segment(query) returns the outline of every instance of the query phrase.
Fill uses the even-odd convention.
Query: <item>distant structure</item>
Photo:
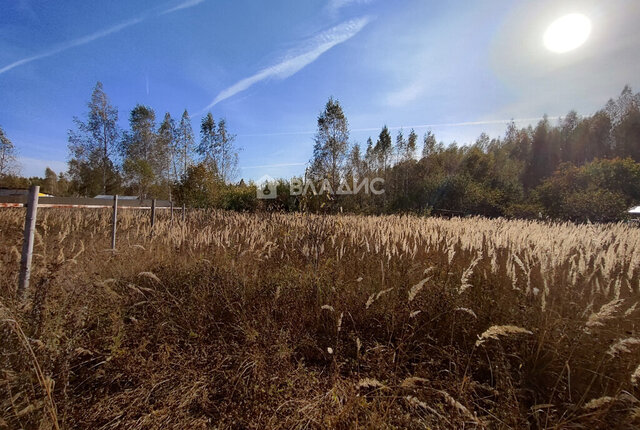
[[[628,210],[628,213],[632,215],[639,216],[640,216],[640,206],[636,206]]]
[[[139,197],[137,196],[126,196],[118,195],[118,200],[139,200]],[[113,199],[114,196],[112,195],[98,195],[93,198],[97,199]]]
[[[27,196],[30,190],[26,189],[22,189],[10,188],[0,187],[0,197],[5,196]],[[38,197],[54,197],[53,195],[45,193],[40,192]]]

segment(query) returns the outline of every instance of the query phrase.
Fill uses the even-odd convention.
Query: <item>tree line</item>
[[[545,217],[578,221],[614,221],[623,218],[629,206],[640,204],[640,95],[626,85],[617,99],[612,99],[601,109],[591,116],[581,116],[573,110],[554,124],[545,116],[534,126],[518,128],[515,122],[509,123],[503,137],[492,138],[483,132],[472,145],[444,144],[430,130],[420,138],[414,130],[399,130],[394,136],[385,125],[375,140],[370,137],[363,148],[357,143],[350,144],[348,121],[338,101],[330,99],[318,118],[313,156],[302,180],[319,180],[326,177],[335,192],[341,181],[350,184],[360,178],[382,177],[385,181],[385,193],[380,194],[289,196],[287,181],[279,181],[277,201],[270,204],[291,210],[303,208],[318,211],[344,211],[375,214],[405,212],[538,218]]]
[[[234,142],[236,137],[229,133],[224,118],[216,122],[210,112],[202,118],[200,130],[200,141],[196,142],[189,113],[185,109],[177,123],[167,111],[158,127],[155,112],[151,107],[138,104],[129,113],[129,130],[120,130],[118,126],[118,111],[110,103],[99,81],[93,90],[85,119],[73,118],[77,129],[69,131],[69,150],[70,156],[68,176],[71,184],[70,191],[80,195],[111,194],[129,194],[141,197],[172,198],[195,168],[206,169],[222,183],[229,183],[237,173],[238,154]]]
[[[129,113],[129,130],[119,130],[117,109],[111,105],[100,81],[94,89],[84,118],[74,118],[75,129],[69,131],[69,169],[57,175],[48,168],[44,178],[18,178],[12,166],[16,158],[13,145],[0,128],[0,179],[5,187],[38,182],[45,191],[58,195],[130,194],[142,197],[170,198],[178,202],[200,207],[217,207],[236,210],[301,210],[374,214],[411,212],[424,214],[439,213],[518,217],[548,217],[581,221],[610,221],[620,219],[628,207],[640,203],[640,93],[634,94],[629,86],[592,116],[581,116],[573,110],[554,124],[545,116],[537,125],[520,128],[512,121],[503,136],[494,139],[483,133],[471,145],[444,144],[430,131],[420,137],[414,130],[392,132],[384,125],[376,138],[368,138],[364,147],[350,139],[348,120],[339,101],[330,98],[318,117],[312,157],[303,176],[296,180],[311,182],[326,179],[334,191],[343,183],[351,184],[365,178],[383,177],[385,193],[378,195],[367,193],[336,195],[325,191],[317,194],[291,195],[289,179],[277,180],[277,199],[258,200],[254,183],[237,182],[238,150],[223,118],[216,122],[210,112],[201,119],[199,139],[194,136],[190,117],[186,109],[177,123],[168,112],[157,126],[154,109],[138,104]]]
[[[200,138],[197,142],[192,127],[191,119],[186,108],[177,124],[168,111],[158,126],[155,112],[151,107],[139,104],[129,112],[129,129],[122,131],[118,124],[118,110],[110,102],[103,88],[102,83],[98,82],[92,92],[87,111],[83,118],[74,117],[74,129],[68,131],[68,147],[69,153],[68,170],[57,175],[50,168],[46,169],[44,177],[24,178],[18,175],[19,170],[16,148],[0,126],[0,186],[12,188],[24,188],[32,184],[40,185],[45,192],[61,196],[86,196],[122,194],[133,195],[142,198],[160,198],[171,199],[189,186],[186,182],[203,171],[219,184],[230,184],[237,174],[238,150],[235,145],[235,136],[229,132],[224,118],[216,122],[210,112],[203,116],[200,127]]]

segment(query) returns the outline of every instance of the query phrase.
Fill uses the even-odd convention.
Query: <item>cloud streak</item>
[[[374,0],[330,0],[327,6],[330,12],[336,12],[345,7],[358,4],[362,5],[367,4],[372,2]]]
[[[166,11],[161,12],[161,16],[162,15],[175,12],[184,9],[196,6],[204,2],[206,0],[188,0],[179,4],[174,7],[164,10]]]
[[[394,107],[404,106],[406,104],[414,100],[423,93],[424,89],[424,85],[420,82],[414,82],[405,87],[401,89],[388,94],[387,99],[387,104]]]
[[[140,23],[144,21],[149,17],[149,13],[145,13],[140,16],[123,22],[113,26],[82,37],[70,41],[62,44],[47,51],[18,60],[1,68],[0,69],[0,75],[15,68],[32,62],[41,59],[52,56],[72,48],[86,44],[118,32],[124,29]],[[187,0],[175,6],[160,13],[160,15],[170,13],[187,8],[195,6],[206,0]]]
[[[361,18],[347,21],[321,33],[312,38],[302,49],[297,49],[298,52],[289,54],[284,60],[277,64],[266,68],[247,78],[241,80],[220,92],[209,105],[204,108],[201,112],[202,113],[210,109],[218,103],[235,95],[262,81],[273,78],[278,79],[284,79],[291,76],[316,60],[324,53],[335,46],[348,40],[357,34],[367,25],[370,20],[367,16]]]
[[[126,28],[139,23],[143,21],[143,18],[136,18],[83,37],[78,38],[41,53],[16,61],[0,69],[0,75],[19,66],[44,58],[49,57],[77,46],[81,46],[114,33],[118,32]]]

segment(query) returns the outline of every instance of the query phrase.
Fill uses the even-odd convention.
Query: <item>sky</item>
[[[422,0],[348,0],[262,1],[234,0],[96,1],[0,0],[0,125],[18,149],[23,176],[42,175],[47,165],[57,172],[66,170],[68,129],[73,128],[73,116],[83,118],[93,86],[100,80],[113,105],[118,108],[121,128],[127,128],[129,112],[138,103],[153,107],[159,120],[169,111],[175,119],[188,109],[196,134],[203,114],[211,110],[215,119],[225,118],[240,150],[240,177],[254,180],[265,175],[287,177],[302,173],[311,156],[316,119],[330,96],[339,100],[349,121],[351,140],[364,146],[369,135],[375,140],[383,124],[407,134],[413,126],[420,136],[431,129],[440,142],[469,144],[483,131],[494,137],[502,135],[510,118],[522,126],[536,123],[543,113],[554,119],[573,109],[586,116],[594,113],[628,84],[640,90],[640,31],[640,3],[636,0],[535,0],[432,1]],[[585,44],[563,55],[547,50],[542,42],[545,29],[559,16],[577,12],[589,17],[593,28]]]

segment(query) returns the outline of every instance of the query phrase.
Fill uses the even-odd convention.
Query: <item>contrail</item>
[[[390,130],[409,129],[441,128],[448,127],[458,127],[478,125],[507,124],[513,121],[514,123],[541,121],[545,117],[534,117],[530,118],[506,119],[495,120],[474,121],[451,123],[439,123],[404,126],[396,126],[386,127]],[[295,132],[282,132],[268,133],[246,134],[239,134],[238,137],[258,137],[275,136],[298,135],[312,135],[316,133],[316,131],[299,131]],[[358,128],[349,130],[352,132],[359,132],[378,131],[382,129],[382,127],[375,127],[371,128]],[[552,120],[556,120],[562,118],[559,116],[548,116],[547,119]]]
[[[297,162],[295,163],[290,163],[272,164],[266,165],[246,166],[240,166],[240,168],[245,169],[269,168],[277,167],[281,167],[298,166],[305,165],[308,163],[301,162]]]
[[[193,7],[199,4],[204,2],[206,0],[188,0],[174,7],[168,9],[162,12],[161,11],[161,15],[170,13],[187,8]]]
[[[141,17],[129,20],[109,28],[71,41],[45,52],[32,56],[24,58],[8,65],[0,69],[0,75],[16,67],[44,58],[54,55],[67,50],[71,48],[89,43],[95,40],[123,30],[123,29],[142,22],[145,19]]]
[[[249,77],[241,80],[229,87],[221,91],[210,104],[200,111],[200,115],[210,109],[218,103],[239,93],[259,82],[271,78],[275,78],[284,79],[291,76],[313,62],[324,53],[333,47],[348,40],[362,30],[369,21],[369,17],[357,18],[338,25],[315,36],[302,49],[303,53],[292,54],[286,59],[277,64],[264,69]]]
[[[0,68],[0,75],[19,66],[44,58],[49,57],[77,46],[84,45],[93,41],[107,36],[120,31],[126,28],[142,22],[150,16],[149,12],[145,12],[141,16],[121,23],[103,30],[69,41],[42,53],[27,57]],[[173,12],[200,4],[206,0],[188,0],[176,6],[159,13],[159,15]]]

